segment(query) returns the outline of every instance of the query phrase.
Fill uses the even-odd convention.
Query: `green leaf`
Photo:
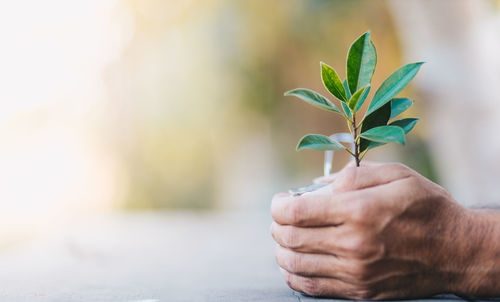
[[[404,145],[405,141],[404,132],[402,128],[397,126],[380,126],[371,129],[361,134],[360,136],[368,140],[380,143],[396,142]]]
[[[340,103],[345,114],[349,119],[352,119],[352,115],[350,110],[347,104],[343,102],[340,102]],[[347,80],[346,78],[343,82],[344,90],[345,88],[347,98],[350,99],[351,97],[351,95],[347,84]]]
[[[366,98],[366,92],[369,88],[369,86],[365,86],[354,93],[349,100],[348,105],[349,103],[349,108],[354,111],[357,106],[358,102],[364,95]]]
[[[373,141],[369,141],[369,143],[367,149],[368,150],[370,150],[383,145],[386,145],[386,143],[382,143]]]
[[[346,92],[346,96],[348,100],[349,99],[351,98],[351,94],[347,83],[347,79],[346,78],[343,82],[343,85]]]
[[[346,103],[344,102],[340,102],[341,105],[346,116],[350,119],[352,119],[352,115],[350,109]]]
[[[391,101],[391,114],[390,119],[392,119],[400,114],[405,111],[413,105],[413,100],[412,100],[408,98],[393,98]]]
[[[361,133],[365,132],[373,128],[380,126],[385,126],[389,120],[391,113],[391,104],[387,103],[372,114],[366,117],[363,122],[361,128]],[[367,149],[371,149],[375,147],[377,143],[368,140],[362,139],[360,141],[360,153]]]
[[[342,114],[339,108],[325,97],[318,93],[314,91],[308,89],[302,88],[298,88],[285,92],[284,96],[288,96],[291,95],[299,98],[310,104],[322,109]]]
[[[326,136],[317,134],[308,134],[302,138],[297,146],[297,150],[305,149],[305,148],[309,149],[324,150],[324,151],[329,150],[341,150],[346,148],[340,143]]]
[[[370,39],[370,32],[368,31],[359,37],[351,46],[348,52],[347,65],[347,78],[350,91],[356,91],[360,88],[370,84],[375,68],[377,60],[376,48]]]
[[[322,79],[324,84],[328,91],[334,95],[335,97],[344,102],[347,102],[346,92],[343,85],[341,80],[335,70],[331,67],[325,63],[321,62]]]
[[[401,127],[404,131],[405,134],[409,133],[414,127],[418,121],[420,119],[416,118],[404,118],[406,119],[397,120],[388,124],[391,126],[397,126]]]
[[[408,64],[400,68],[390,75],[381,85],[376,92],[373,98],[365,115],[367,116],[388,102],[398,93],[403,89],[416,74],[420,68],[423,62]]]
[[[360,109],[368,95],[371,88],[369,85],[368,87],[363,95],[358,102],[358,103],[356,107],[356,111],[358,111]]]

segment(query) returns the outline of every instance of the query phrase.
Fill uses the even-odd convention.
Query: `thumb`
[[[357,190],[389,183],[399,179],[408,177],[414,174],[415,172],[409,168],[399,163],[375,163],[365,163],[357,167],[347,166],[337,174],[333,182],[332,189],[335,192],[341,192]]]
[[[322,183],[324,183],[329,184],[334,182],[340,172],[346,168],[355,167],[355,163],[352,159],[343,167],[341,171],[332,174],[327,176],[323,176],[313,179],[313,183],[317,184]],[[365,161],[360,163],[361,166],[367,166],[380,165],[380,163],[368,161]]]

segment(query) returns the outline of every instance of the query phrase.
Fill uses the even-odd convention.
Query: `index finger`
[[[347,202],[345,193],[334,194],[330,185],[315,191],[306,193],[299,196],[286,195],[282,194],[275,195],[272,201],[271,210],[272,217],[278,224],[300,226],[323,226],[330,225],[334,226],[343,224],[349,216],[350,209],[354,203],[352,202]]]

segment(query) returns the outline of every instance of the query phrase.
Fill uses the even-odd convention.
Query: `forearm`
[[[452,289],[453,293],[479,297],[487,297],[500,296],[500,211],[496,210],[469,210],[468,213],[467,225],[462,233],[463,237],[459,239],[462,241],[463,261],[465,262],[463,274],[457,279]]]

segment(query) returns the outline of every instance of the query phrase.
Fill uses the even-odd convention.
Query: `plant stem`
[[[354,157],[356,162],[356,166],[358,167],[360,166],[359,149],[359,145],[357,141],[357,129],[355,113],[353,111],[352,118],[352,132],[354,144]]]

